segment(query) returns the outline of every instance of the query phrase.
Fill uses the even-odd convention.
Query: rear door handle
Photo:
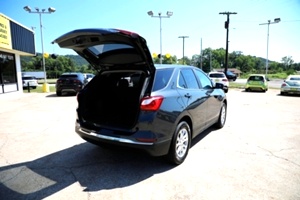
[[[184,95],[186,98],[190,98],[192,96],[188,93]]]

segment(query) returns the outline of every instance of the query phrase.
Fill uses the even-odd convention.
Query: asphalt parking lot
[[[106,149],[84,142],[74,131],[74,125],[76,101],[76,96],[56,97],[55,93],[11,95],[0,95],[0,199],[109,199],[168,199],[172,200],[183,199],[278,199],[299,200],[300,196],[300,96],[279,96],[279,90],[271,89],[266,93],[255,92],[247,93],[239,89],[232,89],[227,93],[228,99],[228,112],[226,126],[222,129],[216,130],[211,128],[199,135],[194,141],[188,156],[183,164],[177,167],[167,164],[162,158],[153,158],[135,151]]]

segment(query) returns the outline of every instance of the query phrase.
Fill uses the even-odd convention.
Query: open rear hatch
[[[52,43],[56,43],[62,48],[66,48],[73,49],[76,53],[80,55],[88,61],[97,71],[108,70],[112,70],[116,68],[120,69],[120,67],[130,64],[133,69],[142,70],[151,74],[154,74],[155,69],[152,58],[144,38],[135,33],[127,31],[115,29],[80,29],[69,32],[54,40]]]
[[[98,127],[111,127],[123,129],[130,129],[134,127],[139,114],[139,103],[141,98],[146,94],[150,94],[155,73],[155,69],[152,58],[144,38],[135,33],[114,29],[83,29],[70,32],[60,37],[53,41],[63,48],[68,48],[72,49],[87,60],[98,72],[98,75],[92,79],[86,87],[79,93],[78,98],[79,105],[77,110],[81,126],[88,128],[94,129]]]

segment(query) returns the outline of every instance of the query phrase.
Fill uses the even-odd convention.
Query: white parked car
[[[280,94],[282,95],[289,94],[300,94],[300,75],[289,75],[281,86],[281,90]]]
[[[28,88],[28,86],[31,88],[36,89],[36,88],[38,85],[38,81],[36,77],[28,75],[24,75],[26,76],[22,76],[23,89],[24,88]]]
[[[85,73],[83,74],[85,78],[87,81],[88,82],[93,78],[94,78],[95,75],[90,73]]]
[[[208,75],[212,81],[213,80],[216,83],[222,83],[224,86],[224,90],[226,94],[228,91],[229,86],[229,82],[227,78],[223,72],[209,72]]]

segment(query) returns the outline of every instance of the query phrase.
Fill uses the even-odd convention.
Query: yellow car
[[[261,91],[266,92],[268,89],[268,80],[265,75],[259,74],[251,74],[248,79],[245,87],[245,91]]]

